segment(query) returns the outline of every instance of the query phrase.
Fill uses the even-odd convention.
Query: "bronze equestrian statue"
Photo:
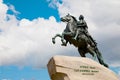
[[[108,67],[108,66],[104,61],[102,55],[98,49],[97,47],[97,43],[93,39],[88,32],[87,29],[88,28],[86,22],[85,23],[83,15],[80,15],[79,20],[78,22],[75,17],[69,14],[67,15],[66,16],[61,18],[62,23],[63,22],[67,22],[67,23],[66,27],[62,33],[63,34],[56,34],[52,39],[52,41],[55,45],[55,39],[56,37],[60,37],[61,39],[62,44],[60,45],[65,46],[67,46],[67,43],[73,44],[74,46],[78,48],[79,53],[82,57],[86,57],[85,54],[88,53],[89,53],[93,56],[94,60],[95,60],[97,56],[97,58],[100,64],[106,66],[104,67]]]

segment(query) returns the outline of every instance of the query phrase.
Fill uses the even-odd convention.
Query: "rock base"
[[[61,56],[60,56],[55,56],[51,58],[47,66],[48,68],[48,70],[51,80],[119,80],[117,75],[113,72],[107,68],[101,65],[95,61],[92,60],[88,58],[78,57]]]

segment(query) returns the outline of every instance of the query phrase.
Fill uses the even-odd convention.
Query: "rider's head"
[[[84,17],[83,15],[80,15],[79,18],[80,21],[82,19],[83,21]]]

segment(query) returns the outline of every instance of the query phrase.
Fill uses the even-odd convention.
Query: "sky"
[[[60,39],[56,39],[57,43],[54,45],[52,44],[51,39],[54,35],[58,33],[62,33],[66,25],[66,24],[60,21],[60,17],[64,16],[69,13],[74,16],[78,19],[79,15],[83,14],[88,25],[88,30],[92,36],[96,41],[98,43],[98,47],[102,53],[102,54],[104,58],[105,62],[109,64],[111,70],[112,70],[120,76],[120,42],[119,44],[120,38],[120,15],[119,17],[120,11],[120,0],[0,0],[0,80],[50,80],[49,77],[46,66],[50,58],[55,55],[80,56],[77,50],[74,46],[70,45],[66,47],[62,47],[61,44]]]

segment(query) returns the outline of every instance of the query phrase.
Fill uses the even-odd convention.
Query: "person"
[[[93,39],[89,33],[88,31],[88,27],[86,21],[84,20],[84,16],[82,15],[79,16],[79,21],[77,21],[77,28],[76,33],[74,39],[77,40],[80,30],[81,31],[88,37],[90,45],[92,46],[96,46],[97,42],[96,44],[95,40],[93,40]]]

